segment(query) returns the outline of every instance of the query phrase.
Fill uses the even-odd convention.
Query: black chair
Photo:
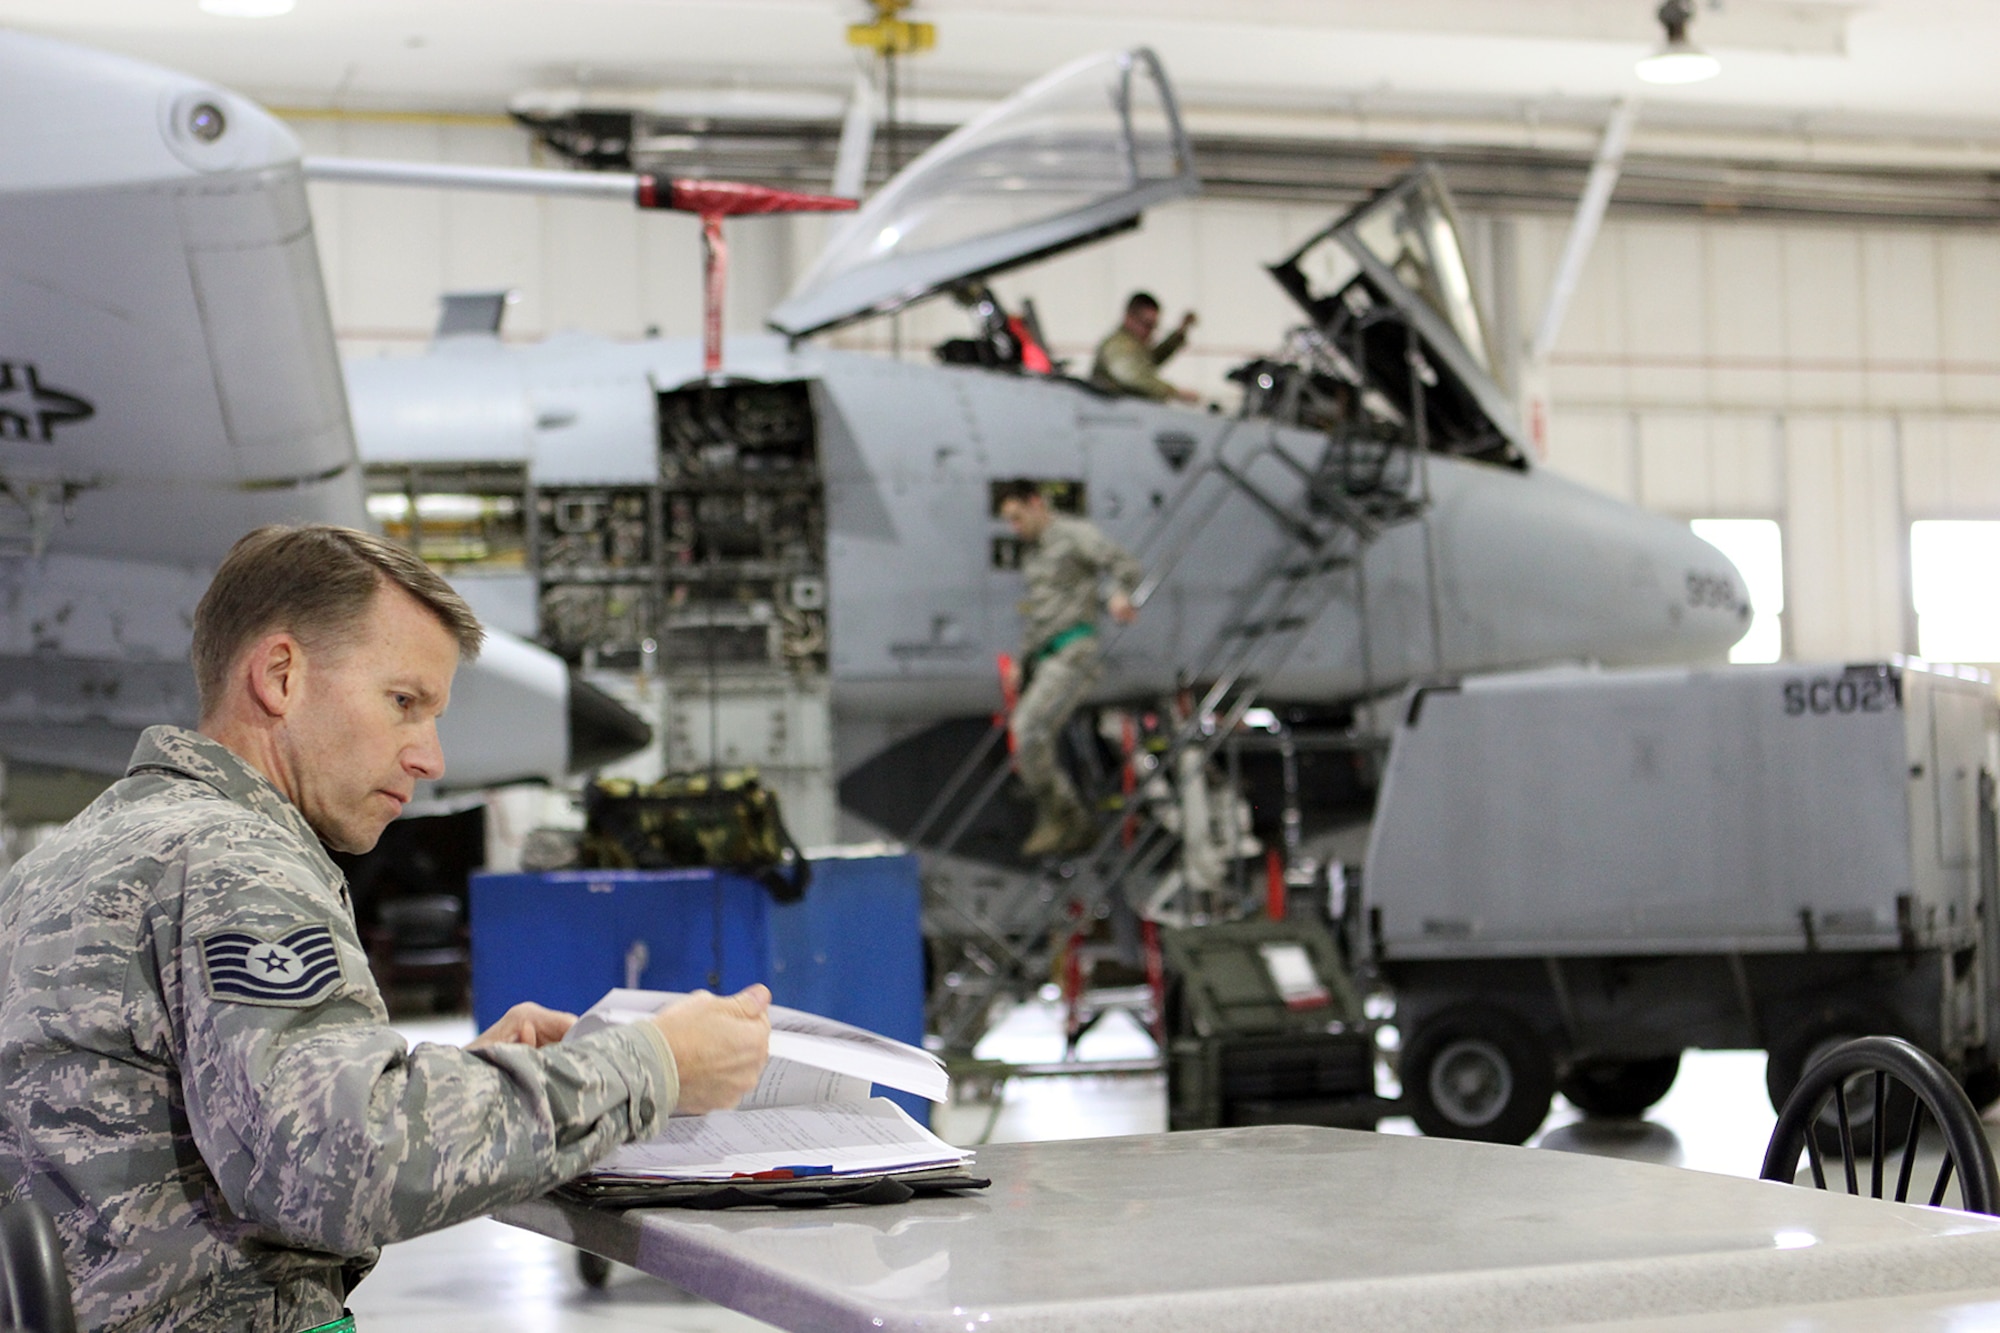
[[[70,1284],[64,1265],[61,1240],[47,1211],[32,1199],[20,1198],[0,1209],[0,1327],[31,1333],[77,1333]]]
[[[1863,1194],[1856,1160],[1863,1151],[1870,1155],[1871,1197],[1884,1198],[1886,1161],[1900,1144],[1901,1156],[1894,1200],[1906,1202],[1926,1123],[1936,1125],[1945,1155],[1927,1202],[1940,1207],[1955,1173],[1963,1211],[2000,1216],[2000,1177],[1977,1110],[1949,1072],[1929,1054],[1899,1038],[1871,1036],[1842,1043],[1815,1061],[1805,1072],[1781,1109],[1760,1174],[1766,1180],[1795,1183],[1802,1153],[1808,1159],[1815,1188],[1828,1189],[1822,1155],[1839,1149],[1848,1194]],[[1865,1098],[1858,1107],[1849,1100]]]
[[[456,1013],[469,1009],[471,974],[469,940],[462,903],[452,895],[441,894],[384,900],[377,907],[378,926],[366,933],[371,968],[386,998],[402,987],[428,987],[432,989],[433,1007]]]

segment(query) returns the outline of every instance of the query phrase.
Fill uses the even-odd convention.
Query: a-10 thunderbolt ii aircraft
[[[347,373],[363,458],[442,472],[475,461],[519,464],[537,499],[542,637],[572,655],[651,643],[682,664],[713,659],[718,623],[734,632],[724,660],[771,659],[824,670],[831,683],[845,808],[904,836],[958,756],[928,741],[941,719],[983,719],[997,703],[995,655],[1017,648],[1020,581],[991,490],[1003,478],[1035,477],[1148,563],[1141,618],[1108,641],[1102,699],[1151,702],[1236,660],[1227,642],[1266,641],[1255,684],[1263,700],[1335,708],[1429,677],[1562,660],[1638,663],[1718,659],[1748,625],[1749,604],[1731,563],[1682,524],[1597,494],[1532,464],[1491,364],[1444,185],[1424,170],[1386,190],[1272,268],[1309,322],[1280,349],[1239,371],[1247,406],[1235,416],[1105,394],[1064,373],[1036,373],[1033,324],[1000,308],[985,279],[1137,224],[1142,211],[1199,188],[1168,81],[1148,51],[1092,56],[1048,76],[932,147],[835,228],[821,257],[768,319],[780,336],[730,339],[721,377],[705,377],[693,342],[565,337],[517,350],[492,339],[441,339],[430,356],[353,361]],[[814,344],[813,334],[949,292],[972,311],[976,333],[939,348],[941,364],[916,364]],[[1312,586],[1260,621],[1253,608],[1310,564]]]
[[[830,682],[843,811],[928,850],[934,1032],[969,1045],[993,992],[1045,979],[1049,927],[1065,913],[1218,886],[1219,863],[1245,846],[1216,811],[1242,804],[1211,785],[1216,745],[1258,700],[1283,717],[1343,725],[1342,711],[1418,680],[1560,660],[1648,663],[1720,659],[1751,615],[1737,571],[1684,525],[1591,492],[1533,465],[1498,385],[1444,185],[1424,170],[1390,187],[1271,267],[1308,322],[1271,354],[1237,370],[1245,406],[1233,417],[1105,394],[1049,365],[1029,308],[1009,316],[987,279],[1136,224],[1142,212],[1199,188],[1170,86],[1148,51],[1089,57],[1048,76],[932,147],[834,230],[821,257],[768,319],[780,337],[732,339],[719,376],[705,374],[693,342],[564,338],[516,351],[492,339],[442,338],[431,356],[354,362],[347,369],[362,457],[379,468],[407,467],[410,490],[466,485],[469,468],[503,461],[521,468],[542,640],[576,657],[636,657],[649,645],[682,674],[717,664],[794,668]],[[1108,635],[1100,701],[1129,708],[1144,827],[1113,819],[1091,855],[1056,869],[1008,866],[1023,827],[988,720],[999,698],[994,661],[1018,644],[1016,545],[995,514],[995,483],[1023,476],[1089,517],[1148,566],[1137,625]],[[947,292],[971,310],[976,328],[925,366],[814,344],[812,335]]]
[[[0,107],[22,132],[0,146],[0,473],[6,491],[0,755],[14,762],[114,771],[139,725],[193,716],[187,624],[206,573],[237,533],[272,518],[368,522],[362,465],[396,480],[418,529],[428,501],[475,502],[476,523],[516,528],[528,631],[575,663],[781,668],[825,680],[831,691],[843,802],[869,824],[907,834],[960,755],[924,741],[995,706],[995,655],[1018,646],[1016,551],[991,502],[996,481],[1032,476],[1147,562],[1139,623],[1108,639],[1101,699],[1153,708],[1179,693],[1228,728],[1251,699],[1329,712],[1421,679],[1558,660],[1640,663],[1717,659],[1747,626],[1749,609],[1734,568],[1682,525],[1578,487],[1532,464],[1497,385],[1443,185],[1422,172],[1386,190],[1271,269],[1309,320],[1270,355],[1241,369],[1245,408],[1234,417],[1106,395],[1059,371],[1032,373],[1033,322],[1001,311],[984,279],[1118,230],[1198,186],[1167,79],[1144,50],[1089,58],[1049,76],[931,148],[835,231],[822,258],[769,319],[777,336],[730,339],[721,375],[705,374],[698,343],[566,337],[519,349],[482,336],[441,338],[430,355],[352,363],[343,396],[292,136],[253,105],[191,79],[58,43],[0,32]],[[565,766],[561,755],[523,762],[524,733],[553,735],[569,685],[556,658],[504,637],[462,681],[449,716],[453,779],[493,782]],[[814,345],[811,334],[949,291],[974,310],[977,330],[927,366]]]

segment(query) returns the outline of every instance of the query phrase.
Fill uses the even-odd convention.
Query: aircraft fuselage
[[[1007,531],[992,511],[992,483],[1025,475],[1081,492],[1083,510],[1113,538],[1135,550],[1182,548],[1132,628],[1108,637],[1103,698],[1153,699],[1199,662],[1252,583],[1288,550],[1284,528],[1244,493],[1175,509],[1177,495],[1212,461],[1281,448],[1311,467],[1329,447],[1317,432],[1099,394],[1072,381],[911,364],[762,337],[729,341],[724,384],[804,385],[812,401],[817,469],[823,481],[829,677],[841,715],[902,723],[991,710],[998,698],[995,655],[1019,650],[1020,577],[1006,557]],[[1358,547],[1351,567],[1327,575],[1343,584],[1263,692],[1283,699],[1335,704],[1383,693],[1416,678],[1568,660],[1632,663],[1718,660],[1747,624],[1747,604],[1734,568],[1683,524],[1616,501],[1547,473],[1436,455],[1421,461],[1428,508]],[[348,372],[362,457],[371,464],[465,460],[470,423],[488,460],[520,463],[540,492],[651,484],[660,474],[659,400],[701,390],[697,345],[678,341],[621,342],[569,336],[530,348],[456,338],[438,355],[350,362]],[[1303,482],[1284,467],[1266,467],[1251,479],[1282,507],[1308,504]]]

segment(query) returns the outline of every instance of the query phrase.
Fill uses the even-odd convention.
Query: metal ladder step
[[[1345,586],[1336,576],[1358,566],[1360,551],[1384,529],[1424,513],[1422,500],[1351,497],[1332,479],[1305,467],[1273,440],[1234,464],[1220,456],[1227,435],[1207,464],[1190,475],[1135,548],[1135,554],[1164,553],[1142,587],[1142,597],[1160,584],[1233,492],[1240,493],[1271,521],[1284,540],[1283,547],[1241,590],[1235,601],[1245,612],[1222,626],[1197,662],[1194,676],[1208,683],[1199,702],[1154,753],[1153,773],[1173,784],[1190,754],[1207,767],[1270,679]],[[962,904],[948,904],[963,929],[958,962],[934,1007],[937,1030],[949,1046],[975,1039],[986,1008],[1003,993],[1031,988],[1046,976],[1049,940],[1064,920],[1090,919],[1132,883],[1158,877],[1180,848],[1180,836],[1165,824],[1153,799],[1121,797],[1099,811],[1096,838],[1086,852],[1045,866],[1028,901],[1013,901],[1008,922],[983,921]],[[929,832],[991,755],[1005,727],[1001,720],[932,802],[916,832]],[[939,850],[949,852],[1004,786],[1009,770],[1003,763],[986,779],[947,829]],[[1299,481],[1299,501],[1289,506],[1251,478],[1249,470],[1261,456],[1273,458]],[[1223,489],[1202,499],[1204,486]]]

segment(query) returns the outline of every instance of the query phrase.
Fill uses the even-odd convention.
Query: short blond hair
[[[277,629],[288,632],[310,647],[354,630],[363,621],[384,582],[404,590],[425,606],[456,639],[462,660],[477,657],[485,633],[472,609],[446,581],[409,550],[368,532],[330,524],[266,525],[247,534],[231,547],[196,609],[191,652],[202,716],[206,719],[222,701],[232,663],[253,641]]]

